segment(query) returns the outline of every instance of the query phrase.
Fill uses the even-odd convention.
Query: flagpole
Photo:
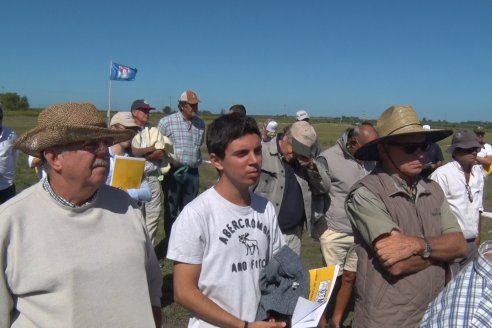
[[[112,58],[110,61],[110,65],[109,76],[110,74],[109,81],[109,98],[108,102],[107,119],[107,124],[109,128],[110,120],[111,102],[111,97],[112,83],[111,76],[112,62]]]

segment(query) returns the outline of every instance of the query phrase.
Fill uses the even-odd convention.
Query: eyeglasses
[[[83,150],[88,152],[95,153],[102,149],[107,151],[107,148],[112,145],[111,144],[109,140],[100,140],[96,141],[92,141],[88,142],[82,144],[77,147],[79,150]]]
[[[429,144],[425,142],[421,143],[413,143],[415,144],[407,143],[400,143],[388,141],[386,141],[385,144],[389,144],[388,145],[400,147],[406,154],[414,154],[419,148],[421,152],[426,152],[429,148]]]
[[[469,201],[472,203],[473,201],[473,195],[471,189],[471,187],[467,184],[465,184],[465,186],[468,196]]]

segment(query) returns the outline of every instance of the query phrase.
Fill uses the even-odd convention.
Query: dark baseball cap
[[[133,102],[131,107],[131,111],[139,109],[144,109],[153,110],[156,108],[151,106],[150,105],[146,100],[142,99],[138,99]]]

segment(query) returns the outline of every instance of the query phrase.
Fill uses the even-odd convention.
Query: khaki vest
[[[400,328],[417,327],[421,320],[429,304],[444,287],[445,279],[445,272],[444,265],[435,264],[419,272],[403,276],[392,276],[388,271],[384,270],[374,253],[372,248],[365,244],[355,230],[355,235],[358,263],[356,285],[356,295],[355,316],[352,328],[362,327],[366,328],[377,327],[396,327]],[[385,173],[379,171],[365,177],[356,184],[352,190],[362,185],[378,195],[385,205],[392,219],[398,226],[402,234],[411,236],[428,237],[441,235],[441,209],[444,199],[444,195],[438,184],[430,180],[420,180],[418,184],[422,190],[415,201],[407,194],[398,189],[392,177]]]

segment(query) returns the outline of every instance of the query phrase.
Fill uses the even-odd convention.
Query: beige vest
[[[362,327],[366,328],[377,327],[393,327],[406,328],[417,327],[430,303],[444,287],[445,279],[445,272],[444,265],[435,264],[419,272],[403,276],[393,276],[384,269],[373,252],[372,247],[368,247],[355,232],[357,254],[359,258],[357,271],[355,316],[352,328]],[[407,194],[398,189],[392,177],[385,173],[379,172],[367,176],[354,186],[353,190],[362,185],[366,187],[381,198],[387,209],[392,219],[398,226],[403,234],[411,236],[428,237],[441,235],[441,207],[445,196],[438,184],[430,180],[419,180],[419,187],[423,187],[424,191],[420,193],[415,201]]]

